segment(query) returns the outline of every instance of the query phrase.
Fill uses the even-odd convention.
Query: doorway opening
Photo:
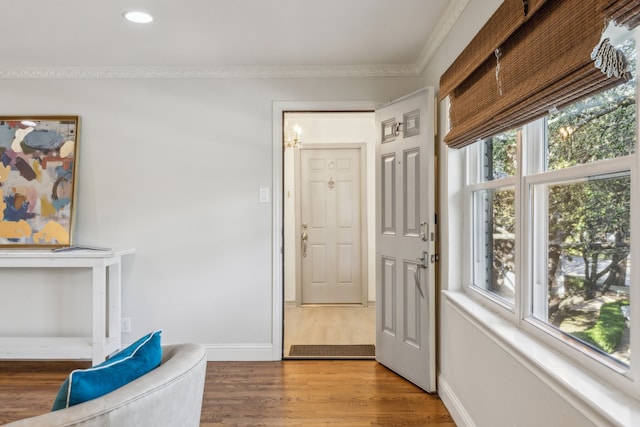
[[[375,211],[375,113],[371,111],[284,111],[282,119],[283,138],[286,144],[283,154],[283,280],[284,285],[283,358],[367,358],[366,352],[375,345]]]

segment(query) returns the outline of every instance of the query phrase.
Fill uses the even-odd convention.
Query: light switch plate
[[[259,199],[260,203],[268,203],[269,201],[269,188],[260,188],[259,193]]]

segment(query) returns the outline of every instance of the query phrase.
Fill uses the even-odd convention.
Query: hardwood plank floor
[[[63,381],[73,369],[90,367],[90,362],[70,362],[66,361],[54,362],[45,361],[41,362],[31,361],[21,362],[1,361],[0,366],[0,425],[50,411],[57,393]]]
[[[201,426],[332,426],[337,427],[372,426],[426,426],[455,427],[452,419],[439,398],[424,392],[374,361],[303,361],[290,360],[278,362],[208,362],[202,413]],[[0,425],[49,411],[60,384],[72,369],[87,366],[63,362],[0,362]]]
[[[301,361],[289,360],[280,362],[209,362],[208,367],[201,426],[330,426],[339,427],[372,426],[455,426],[447,410],[437,396],[428,394],[374,361]]]

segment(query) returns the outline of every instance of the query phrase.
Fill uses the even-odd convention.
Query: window
[[[473,235],[473,285],[476,290],[511,308],[515,302],[515,181],[517,167],[516,156],[517,140],[520,134],[520,130],[507,132],[485,140],[477,147],[475,155],[480,160],[473,180],[475,184],[470,187],[473,207],[473,227],[476,232]]]
[[[510,130],[467,146],[467,209],[466,222],[471,244],[467,266],[468,291],[484,304],[494,308],[524,327],[529,328],[577,357],[587,356],[598,364],[631,378],[634,356],[637,364],[640,350],[631,348],[631,335],[640,329],[638,318],[631,318],[631,306],[640,304],[632,300],[632,285],[638,282],[638,268],[632,264],[632,252],[640,238],[633,229],[632,218],[638,218],[638,212],[632,213],[632,198],[640,194],[636,168],[637,123],[636,114],[635,43],[627,40],[622,47],[631,64],[632,79],[623,84],[578,101],[518,129]]]

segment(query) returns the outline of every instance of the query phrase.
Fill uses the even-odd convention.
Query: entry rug
[[[289,357],[315,359],[375,359],[375,345],[291,345],[289,355]]]

